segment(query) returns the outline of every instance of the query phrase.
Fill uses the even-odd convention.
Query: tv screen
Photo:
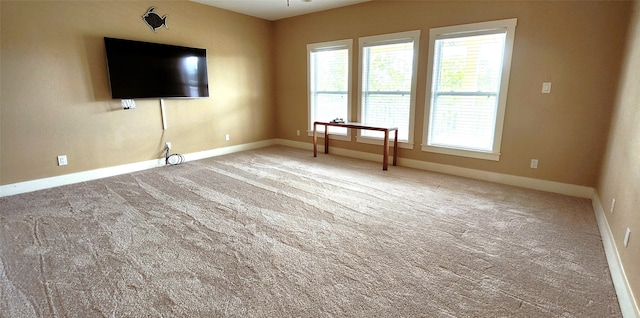
[[[152,98],[192,98],[209,97],[206,50],[203,49],[104,37],[105,44],[109,79],[112,98],[117,99]]]

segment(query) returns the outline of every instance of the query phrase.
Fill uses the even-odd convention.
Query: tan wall
[[[188,153],[274,138],[273,124],[275,120],[272,92],[271,22],[238,14],[191,2],[174,1],[1,1],[1,73],[0,185],[141,161],[163,157],[164,141],[170,141],[175,152]],[[163,132],[158,100],[137,100],[138,109],[123,111],[119,100],[110,99],[103,42],[103,36],[206,48],[208,56],[210,98],[182,100],[166,99],[167,130]],[[168,29],[159,29],[155,34],[140,18],[152,5],[160,15],[168,15]],[[68,156],[69,166],[58,167],[56,157],[62,153]],[[225,143],[224,134],[230,133],[231,141]]]
[[[306,44],[350,38],[355,40],[353,74],[357,75],[358,54],[357,49],[357,37],[412,30],[421,30],[415,121],[415,144],[413,150],[400,149],[399,157],[592,187],[596,184],[614,98],[624,41],[630,3],[620,2],[489,1],[483,2],[445,1],[376,1],[329,11],[276,21],[274,27],[276,42],[276,105],[278,112],[278,138],[307,142],[312,142],[309,136],[295,136],[296,130],[306,131],[307,127]],[[428,33],[429,28],[501,19],[518,18],[500,161],[496,162],[430,153],[421,151],[427,80]],[[334,146],[370,152],[380,153],[379,146],[333,141]],[[552,81],[552,94],[541,94],[541,86],[544,81]],[[529,168],[531,158],[539,158],[539,169]],[[357,113],[357,97],[354,93],[352,121]],[[353,91],[357,91],[358,76],[354,76]]]
[[[640,302],[640,91],[639,87],[640,79],[640,17],[640,4],[636,3],[628,41],[615,108],[612,119],[608,145],[605,155],[599,183],[597,189],[600,198],[623,265],[637,302]],[[623,242],[627,226],[632,230],[628,246],[624,247]],[[611,201],[616,198],[614,213],[610,213]]]

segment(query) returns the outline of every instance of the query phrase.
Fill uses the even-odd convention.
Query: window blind
[[[430,145],[492,152],[493,146],[503,61],[506,32],[435,39],[432,94],[429,141]]]
[[[398,127],[398,141],[408,141],[409,132],[412,86],[414,51],[414,42],[409,39],[399,43],[381,44],[375,44],[363,47],[362,94],[361,120],[367,124]],[[363,130],[360,135],[370,137],[383,137],[383,133],[376,131],[367,131]]]
[[[310,52],[311,59],[310,68],[311,75],[310,78],[310,87],[311,125],[316,121],[329,121],[336,118],[342,118],[347,120],[348,116],[348,58],[349,50],[345,48],[334,48],[315,51]],[[329,132],[333,134],[339,134],[346,135],[348,129],[337,127],[329,127]],[[324,126],[319,126],[317,131],[324,131]]]

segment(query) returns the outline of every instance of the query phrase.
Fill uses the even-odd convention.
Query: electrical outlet
[[[624,241],[624,245],[626,248],[629,242],[630,234],[631,233],[630,228],[627,228],[626,231]]]
[[[171,142],[166,142],[165,146],[167,147],[165,148],[171,149]]]
[[[228,141],[230,140],[230,135],[229,134],[225,134],[225,140]]]
[[[539,168],[538,167],[538,159],[531,159],[530,168],[535,169]]]
[[[58,165],[61,166],[66,166],[68,164],[67,157],[66,155],[60,155],[57,157],[58,161]]]
[[[616,201],[614,197],[612,200],[612,201],[610,209],[610,213],[613,214],[614,212],[615,205]]]
[[[297,130],[296,133],[297,136],[300,136],[300,130]]]
[[[542,85],[542,90],[541,92],[545,94],[549,94],[551,91],[551,82],[544,82]]]

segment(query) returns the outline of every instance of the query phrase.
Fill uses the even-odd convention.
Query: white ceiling
[[[192,1],[248,15],[272,21],[285,18],[341,7],[369,1],[371,0],[192,0]]]

